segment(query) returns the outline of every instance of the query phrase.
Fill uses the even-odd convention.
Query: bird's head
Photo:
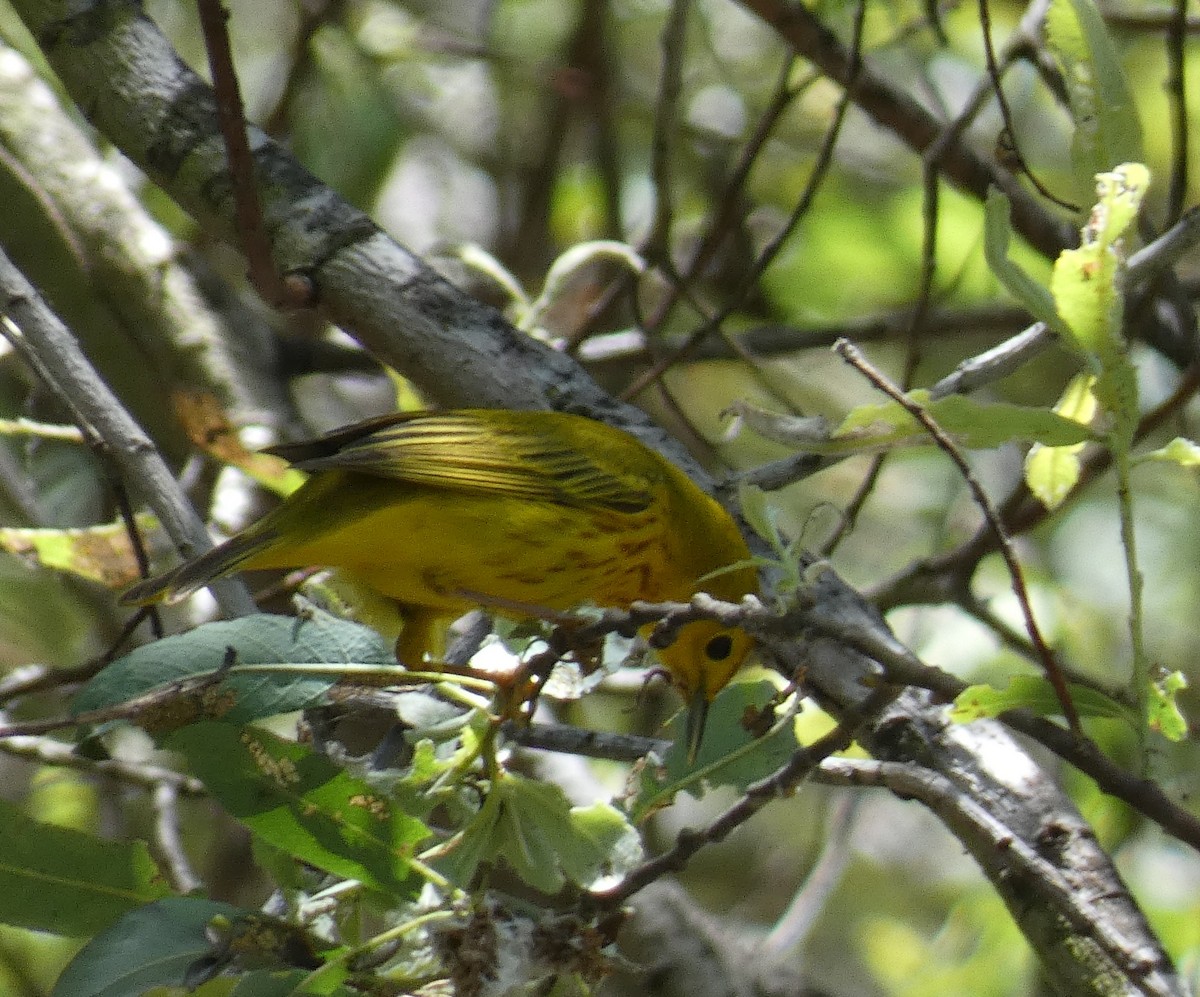
[[[725,626],[715,621],[699,620],[682,626],[671,644],[658,650],[658,656],[687,703],[688,715],[686,730],[686,743],[689,762],[694,760],[702,739],[709,706],[719,691],[725,687],[742,664],[753,646],[752,638],[741,629]]]

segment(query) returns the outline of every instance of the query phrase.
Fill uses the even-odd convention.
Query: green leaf
[[[1034,445],[1026,456],[1025,467],[1025,481],[1031,492],[1050,510],[1057,509],[1078,482],[1080,471],[1079,454],[1083,447],[1082,443],[1049,447],[1039,443]],[[1081,374],[1071,380],[1054,410],[1065,418],[1083,425],[1089,424],[1095,417],[1098,405],[1093,390],[1095,379],[1093,375]]]
[[[205,721],[174,732],[168,746],[182,752],[210,792],[228,812],[268,843],[310,864],[343,877],[357,879],[373,888],[404,895],[414,888],[411,862],[415,846],[430,834],[423,823],[401,811],[394,802],[363,781],[351,777],[324,756],[264,731]]]
[[[776,511],[768,500],[764,490],[743,480],[739,484],[739,504],[743,517],[758,536],[768,543],[777,554],[781,554],[786,548],[786,543],[778,526]]]
[[[1050,285],[1058,311],[1069,329],[1066,339],[1098,370],[1094,393],[1114,423],[1109,445],[1118,448],[1132,440],[1138,415],[1137,374],[1128,358],[1123,333],[1123,290],[1120,283],[1124,268],[1123,236],[1135,218],[1150,181],[1148,170],[1139,163],[1129,163],[1096,177],[1098,200],[1082,233],[1082,245],[1077,249],[1064,251],[1055,262]]]
[[[1006,403],[983,403],[962,395],[951,395],[929,404],[928,410],[942,428],[963,441],[965,446],[975,449],[993,448],[1012,441],[1034,441],[1056,446],[1080,444],[1095,437],[1086,426],[1055,411]]]
[[[760,407],[744,400],[735,400],[727,410],[737,415],[753,432],[766,439],[806,452],[812,447],[828,446],[832,428],[825,416],[799,416],[774,412]]]
[[[958,394],[930,401],[928,391],[918,390],[909,393],[908,397],[924,407],[938,425],[961,445],[970,449],[990,449],[1015,441],[1036,441],[1055,446],[1078,444],[1094,438],[1094,434],[1084,425],[1047,409],[1004,403],[984,403]],[[929,442],[928,430],[897,401],[858,406],[850,412],[835,433],[834,439],[859,440],[871,438],[876,442],[886,439],[891,444],[916,441]]]
[[[860,405],[849,412],[833,432],[823,417],[796,418],[772,413],[742,403],[735,407],[751,428],[766,438],[795,447],[798,451],[829,456],[887,450],[899,445],[931,443],[927,429],[898,401]],[[931,401],[929,391],[913,390],[907,397],[924,407],[940,426],[967,448],[989,449],[1014,441],[1041,441],[1055,446],[1091,439],[1092,433],[1074,422],[1046,409],[1003,403],[986,403],[961,395],[952,395]],[[742,494],[743,511],[752,526],[779,551],[783,542],[770,518],[771,508],[758,496]]]
[[[1152,460],[1175,463],[1182,467],[1189,468],[1200,467],[1200,444],[1182,437],[1176,437],[1163,447],[1146,454],[1140,459],[1146,461]]]
[[[1044,447],[1037,445],[1025,456],[1025,481],[1031,492],[1051,512],[1058,508],[1077,484],[1081,469],[1078,446],[1062,447]]]
[[[1187,678],[1179,671],[1173,671],[1150,682],[1147,709],[1148,726],[1173,742],[1180,742],[1188,736],[1188,725],[1178,706],[1177,697],[1179,692],[1188,687]]]
[[[949,715],[954,722],[966,723],[980,718],[995,717],[1009,710],[1024,708],[1044,716],[1061,715],[1061,706],[1050,682],[1042,676],[1021,675],[1013,677],[1005,688],[999,689],[984,684],[970,686],[957,696]],[[1086,686],[1071,683],[1067,689],[1079,715],[1129,721],[1132,715],[1122,704],[1101,692]]]
[[[592,887],[600,877],[615,875],[621,875],[632,870],[643,858],[641,837],[624,813],[606,802],[597,802],[589,806],[573,807],[568,815],[572,833],[558,841],[558,858],[564,873],[570,881],[585,887]]]
[[[1063,251],[1055,263],[1049,285],[1058,311],[1067,327],[1067,340],[1087,357],[1104,362],[1123,346],[1120,325],[1121,300],[1116,281],[1122,258],[1122,237],[1136,214],[1149,183],[1149,174],[1144,166],[1135,163],[1123,165],[1112,172],[1096,175],[1098,200],[1083,231],[1079,249]]]
[[[435,866],[460,886],[467,887],[481,864],[503,861],[526,883],[546,893],[557,893],[567,880],[584,887],[611,870],[614,855],[633,856],[625,865],[632,865],[637,856],[638,836],[624,816],[607,804],[572,808],[560,787],[504,772],[493,782],[482,808],[463,832],[442,850]]]
[[[216,917],[233,918],[246,913],[231,905],[193,897],[169,897],[134,910],[91,940],[76,956],[61,975],[51,997],[136,997],[157,986],[182,988],[194,967],[212,956],[213,944],[208,935],[209,923]]]
[[[110,664],[84,686],[71,705],[75,714],[120,704],[170,682],[214,673],[223,667],[231,649],[235,663],[209,700],[223,704],[223,719],[239,723],[324,703],[326,693],[337,678],[337,669],[352,666],[396,666],[394,653],[377,633],[363,626],[316,612],[300,618],[262,614],[202,625],[185,634],[168,637],[139,648]],[[329,674],[304,674],[287,669],[288,664],[330,665]],[[256,670],[249,666],[273,666],[271,670]]]
[[[761,737],[746,729],[745,722],[750,718],[759,719],[778,693],[776,685],[768,680],[734,681],[718,695],[709,709],[704,737],[694,763],[688,765],[685,738],[686,716],[681,712],[670,728],[673,746],[661,762],[649,757],[639,773],[638,791],[630,812],[633,822],[640,824],[655,811],[670,804],[680,790],[701,796],[705,789],[728,785],[740,791],[775,771],[792,756],[798,746],[791,718],[776,723]]]
[[[1101,15],[1092,0],[1052,0],[1046,15],[1046,37],[1051,52],[1060,65],[1075,126],[1072,142],[1072,154],[1077,174],[1081,181],[1117,164],[1143,159],[1142,132],[1136,106],[1110,35]]]
[[[33,820],[12,804],[0,800],[0,841],[4,842],[0,873],[0,923],[73,936],[87,936],[106,927],[131,910],[164,895],[168,890],[158,879],[158,870],[143,842],[126,843],[102,840],[78,831]]]
[[[1007,257],[1011,236],[1010,205],[1006,196],[996,188],[989,188],[985,205],[984,250],[989,267],[1006,290],[1037,319],[1053,330],[1063,334],[1065,329],[1056,309],[1053,297],[1047,289],[1031,277],[1017,264]]]

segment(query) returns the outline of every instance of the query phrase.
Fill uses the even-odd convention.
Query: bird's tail
[[[160,602],[169,604],[181,601],[213,581],[241,569],[245,563],[264,550],[275,538],[274,533],[268,530],[258,531],[252,529],[234,537],[193,559],[164,573],[135,583],[121,594],[119,602],[124,605],[146,605]]]

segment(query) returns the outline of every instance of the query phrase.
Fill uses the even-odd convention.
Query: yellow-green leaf
[[[124,522],[117,522],[84,528],[63,529],[45,528],[41,529],[12,527],[0,528],[0,548],[44,567],[65,571],[112,588],[117,588],[136,581],[140,574]],[[151,515],[141,514],[135,518],[143,536],[149,536],[159,529],[157,520]]]
[[[1147,719],[1150,729],[1156,731],[1169,740],[1177,742],[1184,739],[1188,732],[1188,725],[1178,706],[1177,694],[1188,686],[1185,676],[1179,671],[1173,671],[1150,682],[1147,709]]]
[[[1120,329],[1121,311],[1120,289],[1117,285],[1118,268],[1123,261],[1121,240],[1136,214],[1149,183],[1149,171],[1140,163],[1127,163],[1110,172],[1096,175],[1097,201],[1081,234],[1081,246],[1077,249],[1064,251],[1055,263],[1050,286],[1058,312],[1068,327],[1070,341],[1086,356],[1104,363],[1123,346]]]
[[[1007,291],[1037,319],[1056,331],[1064,333],[1066,329],[1056,310],[1054,300],[1047,288],[1031,277],[1007,255],[1012,234],[1009,199],[995,187],[988,189],[985,205],[984,249],[989,268]]]
[[[1145,454],[1141,459],[1169,462],[1188,468],[1200,467],[1200,445],[1193,441],[1182,437],[1176,437],[1163,447]]]
[[[1052,511],[1058,508],[1078,483],[1080,472],[1079,447],[1045,447],[1037,445],[1027,454],[1025,464],[1025,481],[1031,492],[1047,509]]]
[[[1078,481],[1080,470],[1079,456],[1083,443],[1053,446],[1036,443],[1027,454],[1025,465],[1025,481],[1031,492],[1050,510],[1055,510],[1062,503]],[[1093,389],[1095,377],[1082,373],[1071,380],[1055,408],[1055,412],[1065,418],[1083,425],[1089,424],[1095,417],[1098,405]]]
[[[1061,707],[1052,685],[1043,676],[1019,675],[1013,677],[1005,688],[1000,689],[984,684],[970,686],[958,695],[950,712],[951,720],[964,723],[982,718],[993,717],[1012,709],[1024,708],[1045,716],[1060,715]],[[1102,717],[1128,720],[1131,714],[1122,704],[1101,692],[1086,686],[1071,684],[1068,688],[1072,702],[1080,716]]]
[[[1130,163],[1096,176],[1098,200],[1081,235],[1081,247],[1063,252],[1055,263],[1050,284],[1058,311],[1069,328],[1068,340],[1089,362],[1098,375],[1094,390],[1097,399],[1114,422],[1108,439],[1113,449],[1126,451],[1135,431],[1138,414],[1138,395],[1136,373],[1128,357],[1123,332],[1123,292],[1121,279],[1124,268],[1123,236],[1135,217],[1150,180],[1148,169],[1139,163]]]
[[[908,398],[923,406],[939,427],[968,449],[990,449],[1012,441],[1037,441],[1058,446],[1080,444],[1094,437],[1091,431],[1079,422],[1046,409],[1005,403],[984,403],[958,394],[930,401],[928,391],[919,390],[909,393]],[[906,408],[895,402],[858,406],[847,415],[830,442],[844,450],[850,442],[866,448],[930,442],[928,432]]]

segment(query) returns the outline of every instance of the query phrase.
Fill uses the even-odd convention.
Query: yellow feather
[[[450,412],[397,414],[353,425],[309,442],[278,447],[273,450],[313,476],[274,511],[221,546],[159,578],[135,585],[122,599],[134,603],[180,598],[218,577],[238,570],[316,565],[347,570],[422,621],[400,640],[401,651],[411,658],[437,645],[431,619],[456,616],[481,603],[507,616],[515,605],[558,612],[586,603],[624,608],[636,600],[683,601],[701,589],[732,602],[755,590],[756,574],[749,565],[699,581],[710,572],[750,559],[746,544],[728,514],[674,465],[625,432],[595,421],[564,413],[463,410]],[[728,682],[751,648],[743,631],[704,621],[682,627],[675,642],[658,653],[676,685],[698,711]]]

